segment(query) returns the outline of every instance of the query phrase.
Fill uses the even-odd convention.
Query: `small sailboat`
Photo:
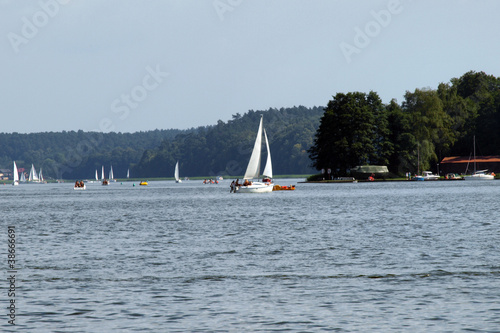
[[[40,168],[39,175],[39,182],[42,183],[46,183],[46,182],[43,177],[42,170],[42,168]]]
[[[116,182],[116,180],[114,178],[113,169],[111,165],[109,175],[109,180],[112,181]]]
[[[175,178],[176,183],[181,183],[182,181],[179,177],[179,163],[178,160],[175,166],[174,176]]]
[[[31,182],[36,182],[36,183],[40,182],[38,175],[35,168],[33,164],[32,163],[32,167],[31,167],[29,176],[28,181]]]
[[[254,146],[246,171],[244,177],[244,184],[237,184],[234,189],[234,193],[263,193],[272,192],[274,185],[272,182],[272,170],[271,155],[267,135],[264,128],[264,134],[267,152],[267,159],[263,174],[263,178],[262,182],[254,182],[251,180],[259,178],[261,161],[261,156],[263,125],[263,118],[261,115],[261,118]]]
[[[19,176],[18,171],[15,160],[13,163],[13,180],[12,185],[14,186],[18,186],[19,184]]]
[[[24,172],[21,172],[20,178],[19,182],[26,182],[26,178]]]
[[[102,166],[101,178],[102,184],[103,185],[109,185],[109,183],[107,179],[105,178],[104,171],[104,166]]]
[[[98,181],[99,180],[98,176],[98,172],[96,168],[95,173],[95,180]]]
[[[466,180],[494,180],[495,175],[491,173],[487,173],[488,170],[476,170],[476,161],[475,140],[475,136],[473,136],[473,144],[474,164],[474,171],[471,175],[467,175],[463,178]]]
[[[130,177],[130,173],[128,168],[127,173],[127,174],[126,178],[129,179]]]

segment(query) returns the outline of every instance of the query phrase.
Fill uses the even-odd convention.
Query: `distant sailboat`
[[[102,184],[103,185],[109,185],[109,183],[107,179],[105,179],[104,168],[104,166],[102,166],[101,178]]]
[[[19,182],[26,182],[26,178],[24,172],[21,172],[20,178]]]
[[[95,173],[95,180],[98,181],[99,180],[98,176],[98,172],[96,168]]]
[[[39,182],[43,183],[44,181],[43,175],[42,172],[42,168],[40,168],[39,175]]]
[[[32,163],[32,167],[31,167],[29,176],[28,181],[31,182],[39,182],[39,178],[35,168],[33,164]]]
[[[114,178],[113,169],[111,165],[109,175],[109,180],[111,181],[115,181]]]
[[[13,163],[13,181],[12,185],[14,186],[18,186],[19,184],[19,176],[18,171],[15,160]]]
[[[126,178],[129,179],[130,177],[130,173],[128,168],[127,173],[127,174]]]
[[[179,174],[179,163],[178,160],[175,166],[174,176],[175,178],[176,183],[181,183],[182,181],[181,179],[180,181]]]

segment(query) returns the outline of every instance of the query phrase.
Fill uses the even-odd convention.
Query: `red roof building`
[[[469,157],[458,157],[447,157],[443,159],[440,163],[439,167],[441,171],[440,174],[454,173],[463,174],[467,173],[469,174],[474,171],[474,159]],[[494,156],[476,156],[475,162],[476,166],[476,170],[487,170],[496,173],[500,173],[500,156],[496,155]]]

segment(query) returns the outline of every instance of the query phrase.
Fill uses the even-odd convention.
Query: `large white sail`
[[[96,168],[95,173],[95,180],[98,181],[99,180],[98,177],[98,172]]]
[[[113,170],[112,166],[111,166],[109,175],[109,179],[112,180],[114,179]]]
[[[105,176],[104,175],[104,166],[102,166],[101,180],[104,180]]]
[[[17,166],[15,160],[13,163],[13,185],[17,185],[19,182],[19,176]]]
[[[244,177],[244,179],[251,179],[258,178],[260,169],[261,159],[262,132],[262,125],[263,119],[261,115],[261,118],[257,135],[254,146]]]
[[[267,135],[265,129],[264,130],[264,134],[267,151],[267,158],[265,167],[263,172],[263,176],[268,176],[266,177],[272,178],[273,177],[272,168],[271,156],[270,151]]]

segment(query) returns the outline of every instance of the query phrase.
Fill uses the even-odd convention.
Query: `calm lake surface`
[[[2,317],[0,330],[32,332],[111,332],[115,331],[194,332],[239,332],[262,331],[314,332],[323,331],[500,332],[500,181],[471,182],[463,181],[362,183],[352,184],[297,184],[296,190],[259,194],[229,194],[229,179],[217,185],[203,185],[201,181],[186,181],[179,185],[171,181],[151,181],[148,187],[138,186],[138,182],[113,183],[108,187],[88,183],[86,191],[73,191],[73,183],[9,186],[0,185],[3,242]],[[16,287],[16,328],[8,324],[7,225],[15,225],[17,266]],[[298,179],[276,180],[281,185],[296,184]]]

